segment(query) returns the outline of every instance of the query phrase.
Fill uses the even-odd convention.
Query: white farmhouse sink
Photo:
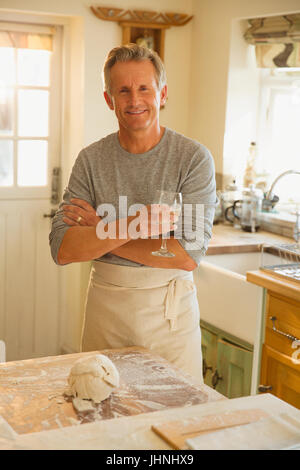
[[[261,262],[261,252],[251,252],[249,253],[239,253],[215,255],[210,255],[206,256],[199,266],[194,272],[194,280],[196,285],[201,319],[253,345],[257,340],[261,323],[262,293],[262,288],[254,285],[246,281],[246,272],[259,269]],[[279,257],[273,255],[269,255],[268,264],[275,264],[281,261]]]

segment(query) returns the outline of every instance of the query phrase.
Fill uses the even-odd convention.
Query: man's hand
[[[144,206],[137,216],[138,220],[138,225],[134,224],[128,226],[129,235],[133,235],[133,239],[141,238],[144,239],[156,237],[156,238],[163,233],[167,233],[176,229],[174,223],[178,220],[178,216],[171,212],[166,205],[153,204],[151,205]],[[63,221],[71,226],[97,226],[102,219],[102,218],[98,216],[94,208],[87,202],[78,198],[73,198],[71,201],[72,205],[64,205],[63,210],[64,216]]]
[[[101,219],[96,213],[95,209],[87,202],[78,198],[74,198],[70,200],[73,205],[64,205],[63,208],[64,217],[63,220],[66,223],[71,226],[97,226],[97,225]]]
[[[129,234],[132,239],[142,238],[143,239],[155,238],[159,238],[159,235],[171,232],[177,228],[175,224],[179,217],[173,212],[171,212],[169,206],[162,204],[163,205],[155,204],[151,204],[143,207],[139,214],[139,221],[138,230],[132,229],[136,234],[130,233],[131,227],[129,224]]]

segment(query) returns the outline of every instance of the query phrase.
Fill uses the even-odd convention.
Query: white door
[[[6,342],[6,361],[60,354],[60,271],[51,258],[48,239],[51,220],[49,216],[52,210],[57,208],[59,197],[57,192],[58,176],[52,177],[53,173],[57,173],[60,166],[61,64],[61,33],[59,28],[4,23],[0,23],[0,339]],[[6,47],[5,41],[11,41]]]

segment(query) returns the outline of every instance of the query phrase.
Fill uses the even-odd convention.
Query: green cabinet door
[[[235,344],[219,338],[217,342],[217,367],[212,376],[212,384],[217,391],[229,398],[235,398],[250,395],[251,382],[252,366],[253,353]]]

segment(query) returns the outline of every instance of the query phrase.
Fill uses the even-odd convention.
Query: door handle
[[[216,369],[212,377],[212,384],[214,389],[216,389],[216,387],[219,381],[224,379],[223,378],[218,372],[217,369]]]
[[[46,218],[52,218],[54,217],[56,213],[56,209],[51,209],[50,213],[46,214],[43,214],[43,217]]]
[[[206,362],[205,358],[203,358],[203,376],[205,379],[206,375],[206,374],[208,370],[212,370],[212,366],[208,366]]]

